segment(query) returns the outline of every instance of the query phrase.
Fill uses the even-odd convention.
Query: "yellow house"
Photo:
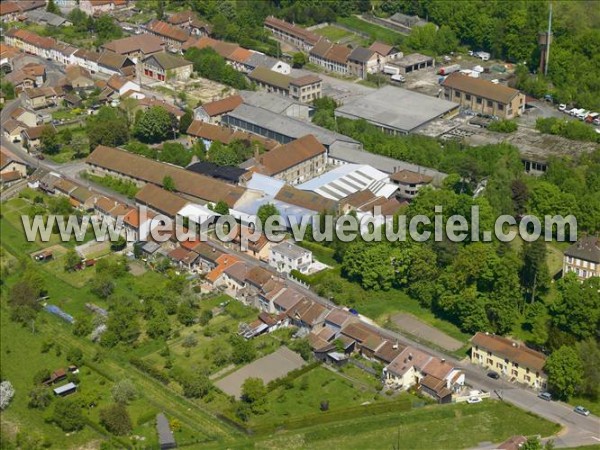
[[[547,377],[543,371],[546,359],[546,355],[528,348],[524,344],[502,337],[487,333],[478,333],[472,338],[471,359],[472,363],[488,368],[497,372],[507,379],[526,385],[535,389],[542,389],[546,388]]]

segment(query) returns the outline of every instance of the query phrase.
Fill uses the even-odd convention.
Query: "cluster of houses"
[[[308,54],[310,63],[318,65],[331,72],[366,79],[368,75],[382,72],[386,66],[397,67],[397,73],[406,73],[416,70],[433,67],[435,63],[433,58],[418,54],[414,54],[406,56],[394,46],[379,42],[375,42],[367,48],[358,46],[354,48],[332,42],[328,39],[303,28],[272,16],[265,18],[264,27],[277,38],[291,44],[300,50]]]
[[[13,183],[26,177],[27,175],[27,166],[24,161],[9,150],[3,146],[0,146],[0,184],[2,187],[6,187]]]

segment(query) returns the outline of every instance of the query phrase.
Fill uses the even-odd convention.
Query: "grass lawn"
[[[337,261],[333,258],[334,250],[328,247],[322,245],[316,242],[306,241],[300,241],[296,244],[312,252],[315,259],[327,265],[334,267],[338,265]]]
[[[265,414],[252,416],[249,426],[281,422],[292,418],[319,413],[321,401],[329,400],[329,411],[333,412],[342,409],[363,404],[388,400],[373,389],[360,384],[356,384],[334,372],[322,367],[318,367],[294,380],[293,387],[287,389],[282,386],[270,392],[267,396]]]
[[[347,17],[339,17],[336,21],[350,28],[370,35],[373,40],[381,41],[393,45],[399,44],[403,41],[404,37],[403,35],[386,28],[371,23],[363,20],[355,16],[351,16]]]
[[[335,423],[325,423],[301,430],[285,433],[255,442],[255,447],[266,448],[293,448],[330,449],[334,448],[355,449],[389,449],[400,443],[399,448],[414,449],[452,449],[477,447],[480,442],[501,442],[514,434],[550,436],[559,430],[557,425],[507,404],[495,401],[487,401],[474,405],[465,404],[435,405],[401,412],[397,411],[371,416],[366,416]]]
[[[331,41],[336,42],[344,38],[352,37],[354,34],[346,30],[332,25],[327,26],[314,31],[316,35],[317,34],[325,37]]]
[[[36,372],[42,369],[54,370],[66,366],[67,362],[65,358],[66,348],[63,348],[61,356],[57,356],[55,348],[46,353],[40,353],[42,342],[49,337],[39,331],[32,335],[31,328],[22,326],[9,320],[10,314],[3,306],[0,312],[0,345],[3,377],[10,381],[15,389],[16,393],[10,405],[2,414],[2,427],[7,431],[9,436],[22,431],[25,435],[45,437],[56,448],[72,448],[81,446],[90,441],[101,439],[101,435],[91,428],[87,427],[81,431],[67,435],[57,427],[44,421],[44,411],[28,409],[28,394],[34,386],[33,377]],[[85,381],[86,376],[82,375],[80,380]]]

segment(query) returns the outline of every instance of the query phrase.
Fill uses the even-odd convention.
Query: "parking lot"
[[[288,373],[303,366],[305,362],[297,353],[293,352],[286,347],[282,347],[273,353],[263,357],[241,368],[227,376],[215,382],[217,387],[227,394],[239,398],[241,395],[242,385],[247,378],[253,377],[262,379],[266,384],[271,381],[284,376]]]

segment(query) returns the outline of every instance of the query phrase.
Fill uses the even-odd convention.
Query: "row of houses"
[[[190,78],[193,70],[192,63],[178,56],[165,52],[165,46],[162,40],[148,36],[132,36],[107,43],[102,47],[100,52],[82,49],[58,42],[54,38],[43,37],[24,29],[13,29],[6,33],[5,39],[7,44],[28,53],[47,59],[56,61],[64,65],[77,65],[92,74],[98,73],[111,76],[116,75],[132,78],[136,75],[137,65],[143,75],[151,80],[163,83],[170,80],[186,80]]]
[[[242,302],[261,310],[257,320],[242,328],[243,335],[248,338],[283,327],[295,326],[299,329],[298,334],[306,336],[317,359],[341,365],[352,355],[359,355],[369,360],[383,363],[382,382],[390,388],[405,390],[416,386],[441,403],[450,402],[454,393],[461,389],[465,382],[464,372],[444,360],[386,338],[375,328],[365,324],[347,310],[338,307],[330,308],[309,298],[264,268],[256,266],[251,267],[233,255],[221,255],[217,260],[217,266],[206,275],[206,280],[216,288],[221,288]]]
[[[385,64],[393,63],[404,55],[395,47],[379,42],[375,42],[368,48],[360,47],[352,48],[332,42],[325,38],[300,27],[277,18],[270,16],[265,19],[264,25],[276,38],[290,43],[303,51],[308,53],[310,62],[324,67],[326,70],[344,75],[352,75],[364,79],[370,74],[382,71]]]

